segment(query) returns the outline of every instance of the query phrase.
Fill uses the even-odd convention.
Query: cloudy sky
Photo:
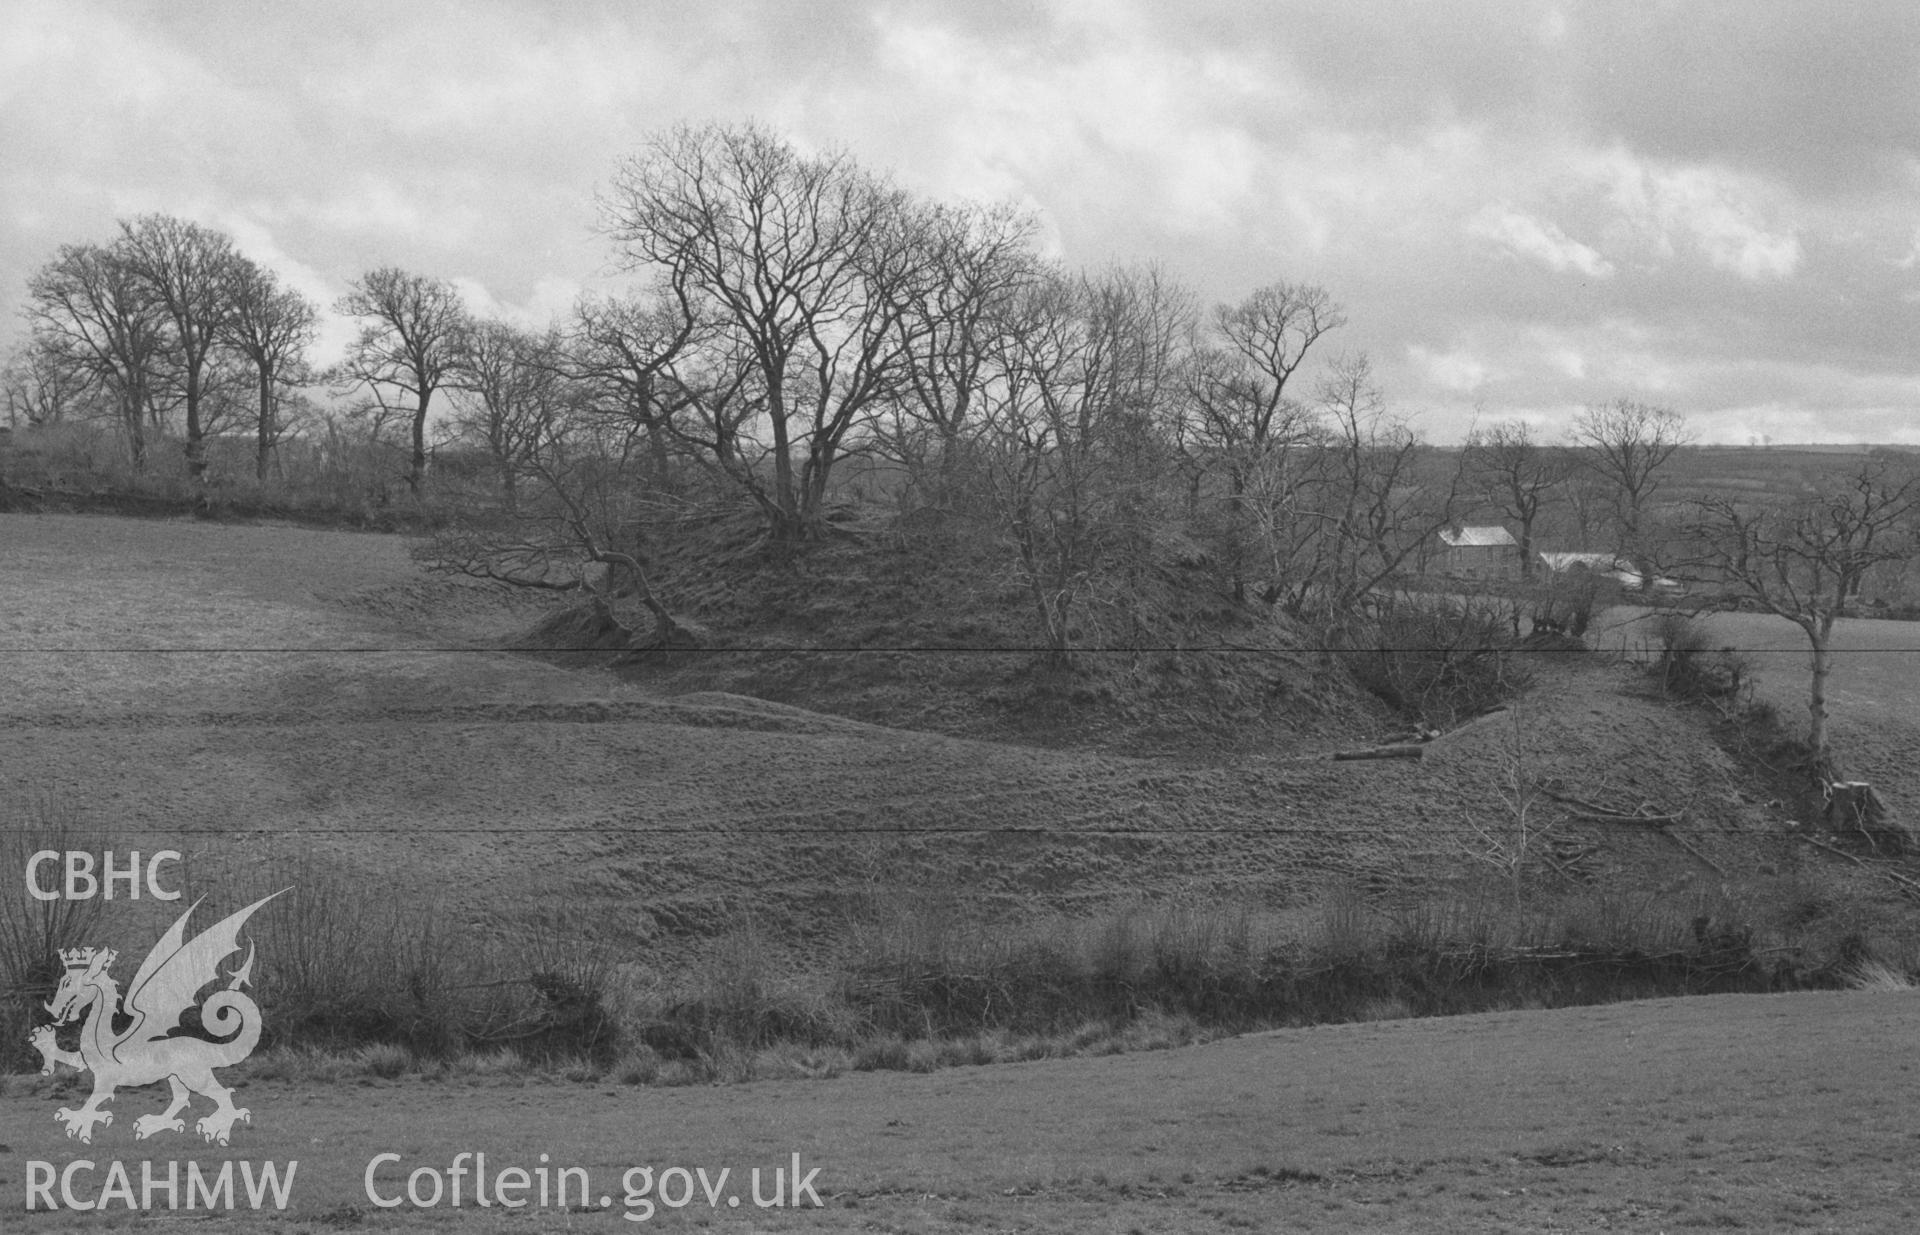
[[[62,242],[109,238],[116,218],[156,210],[211,223],[324,305],[364,269],[391,263],[454,280],[481,310],[542,321],[615,276],[595,226],[594,192],[649,133],[681,121],[760,119],[808,146],[838,145],[929,196],[1019,200],[1034,210],[1067,263],[1158,260],[1211,303],[1281,279],[1326,285],[1352,323],[1329,340],[1371,354],[1392,402],[1439,440],[1458,437],[1471,420],[1525,416],[1551,432],[1587,403],[1627,395],[1676,407],[1707,441],[1920,441],[1920,6],[1909,3],[1652,3],[1078,0],[989,3],[837,0],[409,3],[0,0],[0,334],[12,338],[27,275]],[[335,321],[322,342],[328,361],[347,335]]]

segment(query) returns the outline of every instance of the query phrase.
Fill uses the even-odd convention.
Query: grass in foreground
[[[977,1230],[1336,1231],[1797,1229],[1875,1231],[1914,1229],[1920,1210],[1908,1180],[1920,1075],[1911,1059],[1911,993],[1859,992],[1676,1000],[1541,1012],[1280,1031],[1187,1050],[922,1076],[863,1074],[827,1083],[649,1089],[507,1081],[244,1082],[242,1100],[255,1114],[226,1151],[185,1140],[140,1144],[118,1123],[89,1148],[64,1141],[40,1085],[13,1084],[0,1099],[13,1153],[0,1161],[0,1184],[17,1198],[24,1161],[124,1157],[300,1161],[290,1210],[269,1220],[241,1218],[247,1229],[624,1229],[621,1174],[637,1165],[747,1169],[801,1157],[820,1168],[821,1209],[709,1209],[703,1198],[655,1218],[728,1230]],[[460,1151],[487,1152],[492,1169],[551,1158],[584,1168],[615,1204],[588,1214],[374,1208],[362,1189],[367,1161],[383,1151],[402,1155],[389,1180],[420,1166],[443,1171]],[[95,1229],[113,1214],[37,1214],[35,1230]],[[121,1100],[127,1119],[163,1096],[144,1090]]]

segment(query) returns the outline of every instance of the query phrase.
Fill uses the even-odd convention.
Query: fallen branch
[[[1394,759],[1404,758],[1417,760],[1423,757],[1425,746],[1412,744],[1398,744],[1335,753],[1330,757],[1336,761]]]
[[[1551,870],[1570,883],[1578,884],[1583,882],[1580,872],[1574,868],[1579,859],[1557,859],[1549,855],[1542,855],[1542,860]]]
[[[1675,814],[1662,815],[1628,814],[1605,812],[1574,812],[1571,817],[1587,821],[1615,823],[1634,823],[1647,825],[1656,828],[1663,828],[1681,821],[1682,816]]]
[[[1649,804],[1644,802],[1637,808],[1630,811],[1565,794],[1543,786],[1541,791],[1555,800],[1581,809],[1574,817],[1591,821],[1640,823],[1660,827],[1679,822],[1683,816],[1678,813],[1652,813]]]
[[[1659,829],[1666,837],[1721,876],[1726,877],[1727,873],[1722,867],[1704,854],[1694,846],[1679,836],[1667,830],[1663,826]]]
[[[1580,872],[1576,869],[1577,865],[1601,851],[1603,845],[1591,844],[1571,849],[1556,849],[1551,846],[1539,856],[1554,871],[1570,882],[1581,883]]]
[[[1857,865],[1864,867],[1868,865],[1863,859],[1807,834],[1796,832],[1795,835],[1804,842],[1831,853]]]
[[[1877,867],[1856,855],[1847,852],[1803,832],[1794,832],[1799,839],[1808,844],[1846,860],[1865,869],[1881,874],[1890,880],[1904,893],[1912,898],[1920,900],[1920,882],[1896,872]]]

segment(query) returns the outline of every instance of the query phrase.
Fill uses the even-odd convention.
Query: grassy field
[[[1385,886],[1459,862],[1466,813],[1493,809],[1505,732],[1479,725],[1443,739],[1421,764],[1329,763],[1310,743],[1210,764],[988,742],[868,725],[804,709],[711,692],[665,699],[603,673],[578,673],[492,649],[533,616],[493,591],[419,574],[398,538],[302,530],[68,516],[10,516],[0,547],[0,732],[9,752],[0,788],[17,805],[50,788],[75,798],[96,826],[152,849],[167,839],[196,849],[211,869],[297,843],[402,896],[432,900],[482,931],[543,926],[670,956],[690,937],[717,935],[751,918],[786,939],[861,908],[877,889],[956,896],[1003,915],[1139,896],[1295,904],[1335,880]],[[1708,838],[1764,828],[1766,814],[1738,797],[1735,770],[1695,725],[1601,677],[1541,695],[1527,726],[1541,768],[1580,789],[1676,800],[1708,788],[1699,816]],[[1647,845],[1621,837],[1622,862]]]
[[[486,587],[421,575],[400,538],[270,527],[16,514],[0,521],[0,808],[18,820],[50,793],[78,812],[103,846],[187,849],[189,895],[218,894],[296,851],[385,904],[437,906],[449,954],[517,939],[602,951],[662,991],[747,935],[768,949],[759,975],[798,972],[839,946],[845,926],[931,905],[1029,928],[1130,903],[1385,919],[1399,895],[1473,870],[1471,822],[1501,817],[1500,779],[1516,758],[1572,798],[1679,813],[1670,832],[1563,817],[1555,834],[1580,850],[1579,886],[1627,891],[1677,919],[1708,903],[1733,926],[1794,915],[1801,933],[1870,933],[1891,920],[1888,888],[1836,858],[1782,840],[1783,817],[1693,710],[1659,699],[1632,666],[1542,660],[1521,708],[1447,733],[1418,761],[1330,763],[1327,750],[1368,736],[1350,731],[1216,760],[1127,756],[1060,742],[1045,748],[897,728],[714,691],[668,698],[638,682],[500,651],[538,612]],[[529,1167],[542,1151],[611,1181],[623,1165],[768,1167],[794,1153],[822,1168],[820,1213],[663,1211],[656,1222],[744,1230],[1297,1230],[1900,1229],[1912,1223],[1902,1162],[1916,1135],[1906,1036],[1913,996],[1899,993],[1703,999],[1291,1031],[1134,1055],[735,1086],[628,1087],[614,1073],[380,1078],[352,1068],[310,1080],[250,1079],[240,1101],[256,1112],[225,1157],[302,1161],[293,1222],[486,1230],[616,1229],[610,1215],[373,1212],[357,1181],[373,1153],[442,1166],[463,1148]],[[1888,640],[1843,663],[1836,723],[1893,755],[1913,748],[1912,667],[1895,625],[1870,623],[1859,637]],[[4,1205],[23,1198],[28,1160],[70,1162],[80,1147],[59,1139],[49,1082],[14,1077],[5,1091]],[[158,1095],[125,1093],[90,1158],[197,1157],[200,1145],[133,1144],[130,1124]],[[114,1223],[97,1214],[34,1217],[38,1230]],[[1767,673],[1787,715],[1794,679]]]
[[[974,917],[1022,918],[1145,899],[1292,911],[1334,892],[1382,893],[1470,870],[1471,821],[1500,817],[1500,781],[1516,752],[1512,719],[1473,723],[1434,742],[1421,762],[1332,763],[1326,750],[1369,738],[1346,728],[1216,760],[1122,756],[1060,742],[1046,748],[877,725],[716,691],[666,698],[639,682],[498,651],[540,612],[490,587],[421,573],[401,537],[185,521],[10,515],[0,545],[0,807],[18,812],[47,792],[66,797],[111,844],[184,847],[216,885],[294,848],[403,903],[436,905],[479,940],[536,932],[589,941],[669,967],[705,941],[750,927],[803,964],[841,924],[887,900],[956,900]],[[1782,822],[1699,720],[1645,692],[1632,670],[1545,660],[1518,729],[1528,769],[1581,799],[1684,811],[1683,847],[1656,836],[1567,818],[1557,827],[1599,882],[1683,899],[1771,878],[1779,857],[1758,841]],[[1887,650],[1882,672],[1843,677],[1836,726],[1869,730],[1890,750],[1919,733],[1884,687],[1911,680],[1912,659]],[[1863,623],[1871,636],[1898,640],[1894,624]],[[1790,690],[1792,678],[1768,672],[1767,689]],[[1799,894],[1760,886],[1761,901]]]
[[[1834,629],[1835,667],[1828,694],[1833,740],[1851,776],[1873,781],[1898,812],[1911,816],[1920,806],[1920,674],[1920,623],[1862,619],[1841,619]],[[1785,619],[1760,613],[1717,613],[1698,619],[1706,625],[1711,646],[1739,648],[1754,662],[1757,695],[1776,707],[1788,733],[1805,736],[1810,654],[1805,634]],[[1644,659],[1658,647],[1646,610],[1623,606],[1604,614],[1593,636],[1598,645]]]
[[[15,1080],[0,1100],[10,1148],[0,1159],[0,1195],[18,1208],[28,1161],[95,1160],[97,1173],[78,1177],[81,1200],[96,1194],[110,1162],[145,1160],[299,1162],[287,1212],[268,1222],[248,1214],[195,1222],[196,1229],[550,1231],[632,1229],[618,1180],[632,1166],[727,1169],[742,1206],[661,1208],[648,1225],[712,1230],[1325,1232],[1795,1230],[1876,1233],[1914,1228],[1920,1205],[1911,1159],[1920,1135],[1920,1081],[1910,1043],[1919,994],[1858,992],[1671,1000],[1593,1008],[1278,1031],[1198,1047],[1106,1058],[954,1070],[927,1076],[864,1074],[823,1081],[649,1090],[514,1078],[486,1082],[368,1081],[356,1086],[251,1084],[238,1096],[254,1113],[225,1152],[179,1141],[133,1142],[126,1123],[159,1095],[128,1093],[117,1103],[124,1117],[85,1151],[59,1138],[49,1083]],[[447,1167],[461,1151],[486,1153],[490,1172],[539,1162],[581,1167],[608,1210],[502,1212],[463,1208],[377,1210],[362,1188],[368,1160],[389,1152],[375,1187],[397,1197],[406,1171]],[[797,1152],[823,1205],[775,1212],[752,1207],[746,1171],[789,1164]],[[18,1230],[87,1230],[129,1222],[131,1215],[39,1213]]]

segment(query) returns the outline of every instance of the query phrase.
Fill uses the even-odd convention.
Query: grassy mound
[[[1177,535],[1161,536],[1120,595],[1087,606],[1065,662],[1043,648],[1031,593],[1010,573],[990,530],[959,518],[904,527],[897,520],[849,514],[826,540],[793,548],[768,545],[751,516],[732,516],[681,529],[656,546],[656,587],[672,608],[705,626],[710,645],[697,654],[644,658],[628,671],[670,692],[718,691],[804,706],[874,723],[953,735],[1153,754],[1233,753],[1310,736],[1329,742],[1380,732],[1392,720],[1307,633],[1265,608],[1226,600],[1197,548]]]

